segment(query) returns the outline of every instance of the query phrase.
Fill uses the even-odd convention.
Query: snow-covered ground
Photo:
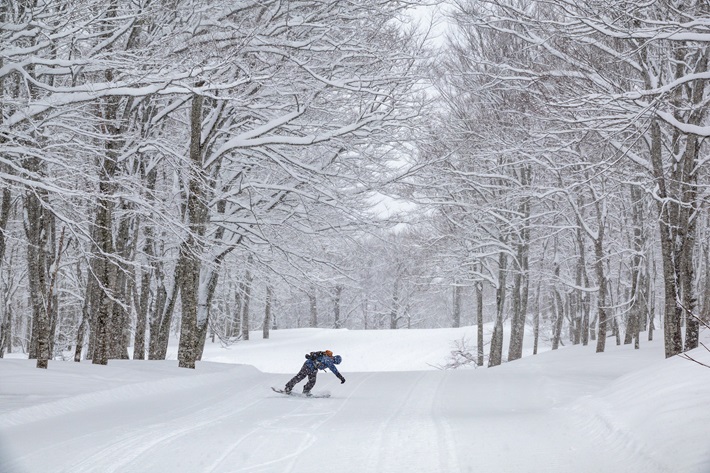
[[[267,342],[254,333],[251,340],[226,348],[210,344],[196,370],[179,369],[175,361],[111,361],[108,366],[54,361],[46,371],[34,368],[34,362],[17,358],[0,360],[0,473],[163,472],[268,472],[407,473],[422,472],[609,473],[710,473],[710,369],[680,358],[664,359],[662,340],[643,344],[641,351],[608,343],[606,353],[596,354],[593,347],[569,347],[488,369],[437,370],[431,365],[444,364],[452,341],[465,335],[474,340],[475,328],[384,331],[313,330],[277,330]],[[271,392],[269,386],[281,386],[299,369],[306,351],[330,348],[344,357],[340,369],[348,381],[342,385],[331,373],[321,373],[314,392],[331,392],[327,400],[289,397]],[[690,353],[700,361],[710,364],[710,354],[702,348]]]

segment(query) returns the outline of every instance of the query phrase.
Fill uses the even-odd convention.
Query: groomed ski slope
[[[32,360],[0,359],[0,473],[64,472],[68,473],[149,472],[295,472],[331,471],[336,473],[491,472],[565,473],[636,472],[710,473],[710,369],[679,358],[664,360],[661,341],[643,345],[641,350],[611,344],[605,354],[595,354],[593,347],[570,347],[509,363],[494,369],[435,370],[429,363],[445,362],[449,342],[474,329],[377,332],[318,330],[286,330],[273,333],[270,341],[254,339],[225,349],[213,344],[204,358],[223,361],[246,361],[255,366],[202,361],[194,371],[179,369],[174,361],[111,361],[106,368],[88,363],[52,362],[48,371],[35,369]],[[299,368],[306,350],[331,348],[345,357],[340,367],[348,382],[342,386],[331,373],[321,373],[315,391],[332,393],[329,399],[292,398],[272,392],[269,386],[282,386]],[[692,354],[699,360],[710,364],[710,354],[701,348]]]

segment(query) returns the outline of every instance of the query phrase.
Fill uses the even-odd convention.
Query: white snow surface
[[[226,348],[210,343],[196,370],[179,369],[176,361],[110,361],[108,366],[52,361],[47,371],[34,368],[34,361],[18,358],[0,359],[0,473],[165,472],[212,473],[243,472],[432,473],[436,472],[595,473],[710,473],[710,369],[678,357],[664,360],[662,340],[643,342],[640,351],[608,341],[606,353],[595,354],[594,346],[573,346],[532,356],[491,369],[438,370],[432,366],[445,363],[452,341],[465,336],[475,340],[475,326],[456,329],[365,331],[310,329],[273,331],[271,340],[261,340],[255,331],[251,339]],[[269,386],[282,387],[300,367],[307,351],[329,348],[344,358],[339,368],[348,381],[343,385],[329,372],[320,372],[314,392],[330,392],[330,399],[290,397],[272,392]],[[697,360],[710,365],[710,353],[702,347],[690,353]]]

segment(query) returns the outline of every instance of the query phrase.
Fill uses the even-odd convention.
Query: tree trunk
[[[0,265],[2,265],[6,249],[6,242],[7,226],[12,206],[12,197],[9,185],[6,184],[2,191],[2,202],[0,205]],[[2,118],[0,113],[0,123],[2,123]],[[0,65],[2,64],[2,60],[0,58]],[[0,142],[2,142],[2,138],[0,138]],[[4,168],[3,172],[7,172]],[[0,87],[0,94],[2,90]]]
[[[461,309],[462,287],[458,281],[454,281],[453,290],[453,313],[452,328],[459,328],[461,325]]]
[[[0,205],[0,269],[3,266],[6,244],[7,225],[10,214],[12,199],[10,187],[6,184],[2,191],[2,202]],[[0,358],[3,358],[7,347],[9,354],[12,350],[12,314],[11,307],[8,300],[6,300],[3,309],[2,317],[0,317]],[[0,79],[0,96],[2,93],[2,79]],[[2,111],[0,106],[0,123],[2,123]],[[0,14],[1,21],[5,14]],[[0,67],[2,67],[2,59],[0,59]],[[0,144],[4,140],[0,137]]]
[[[263,328],[263,339],[269,339],[270,334],[270,330],[272,322],[272,309],[273,289],[271,285],[267,283],[266,285],[265,306]]]
[[[172,326],[172,318],[180,290],[180,268],[179,263],[175,269],[175,274],[171,293],[168,295],[161,281],[153,319],[155,331],[151,323],[151,335],[149,349],[149,360],[163,360],[166,358],[171,326]]]
[[[369,302],[367,298],[368,297],[364,297],[363,296],[361,305],[362,311],[363,328],[366,330],[370,329],[369,328]]]
[[[94,249],[92,248],[88,263],[87,279],[85,287],[85,294],[82,312],[85,316],[85,322],[86,340],[79,338],[80,334],[77,334],[77,350],[80,344],[83,351],[83,344],[86,343],[87,347],[85,354],[86,359],[93,361],[93,357],[96,345],[97,337],[97,321],[99,308],[102,292],[97,279],[102,267],[102,262],[93,253]],[[95,242],[97,235],[96,228],[93,226],[91,235]],[[81,361],[82,352],[75,353],[75,361]]]
[[[710,324],[710,212],[708,215],[708,220],[706,223],[706,237],[702,246],[703,249],[705,274],[703,290],[704,296],[702,305],[701,318],[705,324]]]
[[[686,325],[684,352],[699,347],[699,332],[700,326],[699,321],[694,315],[697,311],[697,302],[694,259],[695,239],[699,209],[699,204],[697,196],[697,172],[695,168],[697,164],[700,144],[696,135],[689,135],[686,139],[686,148],[683,158],[683,177],[681,187],[681,201],[685,204],[680,207],[679,228],[676,230],[678,234],[683,236],[678,253],[678,269],[683,313]]]
[[[47,299],[47,314],[51,315],[49,322],[49,326],[48,331],[45,335],[46,339],[45,342],[48,346],[44,352],[47,356],[47,359],[40,359],[38,356],[37,365],[38,368],[47,368],[48,360],[53,357],[54,344],[58,315],[58,309],[57,304],[58,298],[56,295],[56,287],[58,283],[58,276],[63,250],[65,234],[65,227],[63,227],[59,242],[57,246],[57,252],[51,264],[55,267],[50,277]],[[42,342],[40,340],[40,347]]]
[[[662,161],[662,133],[658,120],[654,119],[651,125],[651,158],[655,180],[658,190],[658,204],[660,238],[663,267],[664,293],[664,321],[663,325],[664,331],[665,357],[669,358],[681,352],[683,345],[681,331],[682,311],[677,302],[677,290],[676,280],[677,276],[674,261],[675,256],[674,251],[673,228],[677,223],[668,209],[667,201],[669,197],[666,186],[665,173]]]
[[[107,199],[101,198],[98,205],[96,218],[97,238],[96,242],[99,247],[94,255],[97,260],[96,267],[100,270],[96,274],[97,279],[96,284],[99,294],[97,301],[98,309],[94,331],[95,335],[95,344],[93,348],[92,363],[106,365],[110,356],[111,338],[111,318],[113,314],[113,299],[115,295],[116,276],[117,268],[110,256],[114,254],[111,231],[111,204]]]
[[[483,366],[484,362],[484,336],[483,303],[483,284],[481,281],[477,281],[475,286],[476,292],[476,310],[477,332],[477,366]]]
[[[86,334],[89,318],[89,309],[90,305],[88,295],[84,301],[82,308],[82,316],[80,324],[77,331],[76,344],[75,348],[74,361],[76,362],[80,362],[82,358],[83,349],[86,338]],[[89,274],[90,281],[92,278]]]
[[[596,350],[597,353],[604,352],[605,348],[607,329],[607,305],[606,301],[607,287],[607,283],[604,268],[603,235],[603,227],[600,226],[598,238],[594,241],[595,253],[595,267],[599,288],[597,297],[598,331]]]
[[[631,293],[630,291],[631,302],[624,344],[630,344],[633,340],[635,343],[635,348],[639,348],[639,334],[641,329],[642,315],[645,308],[644,279],[644,273],[642,265],[643,261],[643,254],[645,243],[643,229],[643,192],[639,187],[631,185],[631,196],[633,231],[633,247],[634,253],[632,258],[631,279]]]
[[[519,232],[519,240],[517,246],[517,256],[516,261],[517,269],[514,280],[513,297],[513,311],[511,323],[511,331],[509,348],[508,361],[520,359],[522,355],[528,302],[529,284],[529,235],[528,220],[530,216],[530,198],[525,196],[519,206],[518,210],[523,219],[522,223],[523,227]],[[520,183],[524,190],[529,186],[531,177],[531,166],[524,166],[520,172]]]
[[[193,369],[198,356],[198,334],[197,317],[202,248],[204,244],[201,240],[205,233],[208,214],[202,181],[202,155],[201,130],[203,96],[193,95],[190,119],[191,140],[190,145],[190,163],[186,215],[190,233],[180,247],[179,270],[176,276],[179,282],[182,312],[181,327],[178,354],[179,367]]]
[[[308,293],[309,305],[309,327],[314,328],[318,326],[317,305],[316,289],[313,285]]]
[[[681,176],[674,179],[680,183],[679,196],[679,221],[676,229],[677,237],[682,237],[679,250],[679,279],[684,313],[686,321],[685,351],[699,347],[699,338],[700,322],[695,316],[697,305],[694,256],[698,220],[702,205],[698,197],[698,176],[700,163],[699,159],[702,142],[697,135],[687,134],[682,161],[674,170]],[[708,113],[704,103],[706,99],[707,81],[702,80],[690,82],[688,92],[691,105],[697,109],[689,115],[688,123],[696,126],[704,124]],[[706,71],[708,64],[709,53],[707,45],[699,48],[695,45],[684,44],[679,55],[686,61],[691,53],[695,55],[695,71]],[[707,3],[699,2],[695,7],[695,15],[708,15]]]
[[[399,296],[400,278],[398,273],[393,284],[391,303],[389,318],[390,320],[389,329],[397,329],[398,322],[399,318]]]
[[[553,327],[552,350],[557,350],[561,342],[562,327],[563,327],[565,315],[564,304],[561,296],[557,287],[553,287],[553,292],[552,296],[553,302],[551,305],[552,314],[555,321]],[[555,274],[559,280],[560,267],[556,263],[555,268]]]
[[[37,359],[37,367],[47,369],[50,356],[50,331],[51,315],[48,300],[48,269],[51,259],[48,247],[51,238],[52,216],[45,207],[46,191],[28,187],[25,196],[25,234],[28,242],[27,251],[27,271],[33,318],[30,346],[29,359]],[[29,158],[27,166],[28,171],[34,173],[39,172],[40,162],[35,158]]]
[[[586,255],[586,246],[581,223],[579,221],[575,233],[578,252],[578,258],[576,276],[576,282],[579,287],[589,288],[590,284],[587,268]],[[594,341],[594,332],[590,330],[590,318],[591,306],[589,293],[585,291],[578,291],[578,297],[579,309],[581,312],[580,335],[580,340],[583,346],[587,346],[591,335]],[[584,206],[584,196],[580,193],[577,200],[577,208],[582,209]]]
[[[197,356],[197,304],[200,267],[197,257],[193,252],[197,245],[192,235],[180,246],[180,260],[179,281],[181,300],[181,324],[178,354],[179,367],[194,369]]]
[[[502,362],[503,336],[503,323],[506,292],[507,258],[507,254],[502,251],[499,254],[499,268],[498,285],[496,293],[496,319],[491,341],[491,345],[489,359],[489,367],[499,366]]]
[[[149,333],[150,335],[148,345],[148,359],[153,360],[160,359],[160,353],[161,341],[160,343],[161,326],[166,305],[167,296],[167,292],[165,288],[160,268],[158,268],[158,273],[156,276],[156,288],[154,301],[149,319]],[[174,289],[177,290],[177,284],[174,284]]]
[[[578,259],[577,260],[577,266],[575,274],[575,284],[578,289],[574,290],[572,294],[573,300],[571,315],[576,319],[577,323],[573,336],[573,343],[577,344],[581,343],[586,346],[588,339],[588,312],[585,319],[584,301],[586,296],[585,291],[578,288],[587,287],[584,283],[584,275],[586,272],[586,267],[584,241],[581,227],[577,225],[576,232],[576,242]]]
[[[539,339],[540,317],[540,306],[541,288],[541,284],[542,283],[538,282],[535,301],[535,307],[533,315],[533,335],[534,339],[533,350],[533,355],[536,355],[538,352]]]
[[[0,319],[0,359],[4,358],[5,351],[7,347],[11,346],[12,342],[11,330],[12,318],[11,310],[3,310],[3,319]],[[8,308],[7,303],[4,308],[6,309]],[[11,350],[7,352],[10,353]]]
[[[105,138],[104,153],[99,162],[99,191],[97,201],[94,232],[96,236],[93,251],[94,263],[98,269],[95,277],[100,294],[97,298],[98,305],[93,333],[94,341],[92,363],[106,365],[115,346],[113,338],[116,321],[114,319],[114,301],[119,297],[118,276],[118,266],[113,238],[115,179],[118,169],[118,160],[122,143],[121,119],[119,111],[123,99],[118,96],[110,96],[100,101],[99,110],[100,128]],[[116,0],[112,0],[106,11],[105,24],[109,25],[118,16],[118,6]],[[114,81],[114,70],[110,68],[105,69],[103,75],[106,82]],[[108,25],[103,33],[103,38],[108,39],[113,33]]]
[[[137,300],[137,315],[134,341],[133,360],[144,360],[146,353],[146,338],[147,320],[150,289],[151,271],[145,268],[141,270],[141,278],[140,295],[133,300]]]
[[[149,319],[149,311],[152,279],[157,276],[160,269],[154,250],[155,241],[153,225],[146,223],[143,229],[144,237],[143,252],[148,260],[148,267],[141,267],[140,274],[140,293],[137,298],[134,296],[138,306],[137,311],[136,330],[134,338],[134,359],[141,360],[145,359],[147,347],[149,359],[151,351],[150,340],[146,348],[146,331],[149,327],[151,338],[155,329],[157,335],[159,325],[154,322],[154,315]],[[147,199],[152,201],[157,179],[157,169],[153,168],[145,175],[145,163],[141,162],[141,173],[146,179]],[[161,305],[155,313],[162,313],[162,303],[158,303],[156,294],[152,301],[156,306]],[[157,294],[161,288],[157,287]]]
[[[511,322],[511,330],[508,361],[519,360],[522,356],[528,301],[529,282],[528,275],[528,247],[527,243],[521,243],[518,248],[517,260],[519,267],[514,279],[513,298],[513,314]]]
[[[110,328],[110,338],[109,359],[128,359],[128,347],[130,343],[130,322],[128,310],[132,305],[131,298],[133,291],[129,290],[131,283],[129,276],[133,274],[128,263],[132,259],[130,254],[134,253],[130,245],[134,245],[135,241],[131,241],[130,234],[131,219],[127,214],[130,205],[122,199],[119,213],[122,217],[118,225],[118,231],[116,237],[115,253],[117,258],[116,263],[115,301],[112,308],[112,314]]]
[[[243,340],[249,340],[250,322],[250,303],[253,280],[253,273],[252,269],[253,261],[253,256],[250,255],[247,261],[247,265],[245,277],[245,281],[243,301],[242,326],[242,336]],[[311,322],[313,327],[317,326],[317,316],[315,315],[315,293],[313,293],[313,298],[311,301]]]

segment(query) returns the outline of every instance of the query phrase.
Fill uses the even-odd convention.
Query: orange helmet
[[[332,357],[333,356],[333,352],[330,350],[326,350],[325,353],[328,357]]]

